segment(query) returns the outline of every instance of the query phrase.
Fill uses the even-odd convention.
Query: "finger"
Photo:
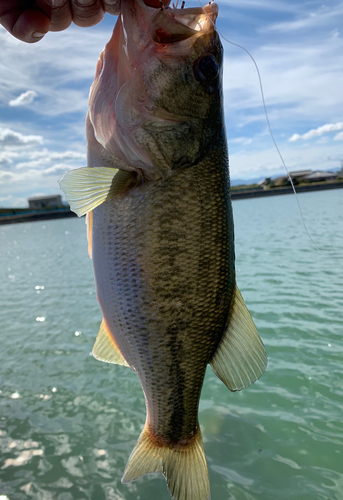
[[[161,8],[162,4],[162,2],[165,7],[169,6],[170,2],[170,0],[144,0],[145,4],[149,6],[150,7],[157,8]]]
[[[19,7],[17,7],[1,12],[0,22],[11,34],[20,40],[25,42],[32,43],[39,41],[49,31],[50,25],[50,19],[45,13],[39,10],[33,9],[24,10]]]
[[[70,6],[69,0],[36,0],[36,5],[43,11],[47,14],[51,21],[50,31],[60,31],[64,30],[69,27],[72,21],[72,12]]]
[[[73,22],[78,26],[83,27],[92,26],[100,22],[103,18],[105,13],[103,7],[101,0],[72,0],[71,3]]]
[[[120,13],[120,0],[103,0],[104,10],[109,13],[113,15],[119,15]],[[124,1],[126,0],[122,0]]]

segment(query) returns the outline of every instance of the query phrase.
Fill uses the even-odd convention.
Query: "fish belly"
[[[98,299],[102,309],[105,321],[126,361],[138,373],[145,396],[147,407],[147,425],[150,433],[158,438],[171,443],[180,442],[193,434],[197,426],[198,405],[206,367],[214,353],[226,327],[234,284],[234,259],[233,226],[227,165],[222,159],[216,158],[175,172],[168,180],[144,185],[107,201],[93,210],[93,260]]]

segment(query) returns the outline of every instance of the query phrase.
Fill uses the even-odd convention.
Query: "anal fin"
[[[211,360],[210,364],[215,373],[231,391],[238,391],[249,386],[262,376],[267,365],[267,359],[265,349],[262,341],[258,334],[256,327],[246,306],[243,298],[236,284],[232,299],[229,322],[218,347]]]
[[[119,349],[112,334],[108,328],[106,324],[104,318],[100,327],[99,332],[92,350],[92,355],[97,359],[104,362],[122,365],[125,366],[129,366]]]

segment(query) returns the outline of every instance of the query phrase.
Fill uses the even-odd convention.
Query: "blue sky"
[[[254,57],[260,69],[270,121],[276,139],[289,170],[339,168],[343,152],[343,1],[333,0],[326,4],[321,1],[284,0],[217,0],[220,11],[217,25],[221,33],[232,42],[244,46]],[[101,50],[110,37],[116,18],[107,14],[105,19],[96,27],[84,29],[72,26],[64,32],[50,33],[39,43],[31,45],[15,40],[0,26],[0,207],[27,206],[27,198],[31,196],[60,193],[57,181],[64,171],[86,165],[84,124],[89,88],[92,82],[96,63]],[[246,179],[283,174],[284,170],[269,134],[263,110],[258,80],[254,65],[245,52],[223,40],[225,52],[224,80],[225,112],[232,179]],[[186,7],[198,5],[197,0],[187,0]]]

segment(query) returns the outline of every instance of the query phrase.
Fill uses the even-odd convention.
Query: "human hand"
[[[8,0],[0,0],[0,22],[12,35],[21,40],[30,43],[38,42],[49,31],[61,31],[65,29],[73,22],[77,25],[83,27],[91,26],[100,22],[106,11],[117,16],[120,11],[120,0]]]

